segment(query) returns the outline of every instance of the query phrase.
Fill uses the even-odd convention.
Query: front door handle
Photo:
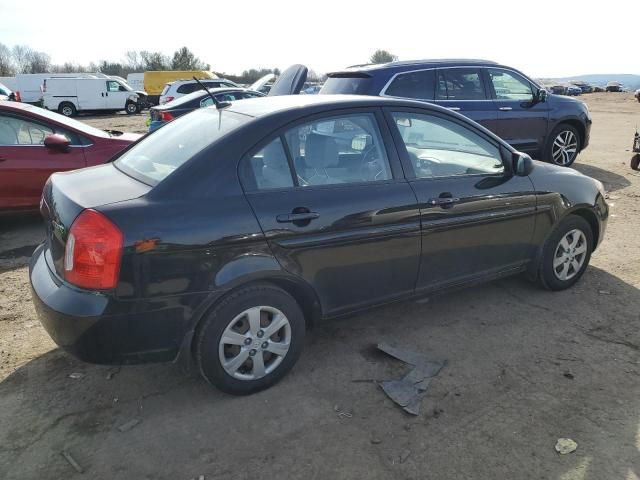
[[[3,162],[7,160],[7,158],[2,156],[0,156],[0,162]]]
[[[504,106],[505,107],[500,107],[499,110],[502,111],[511,111],[513,110],[512,107]]]
[[[460,111],[460,107],[449,107],[448,109],[452,111]]]
[[[308,221],[319,218],[319,213],[315,212],[302,212],[304,213],[299,213],[281,214],[276,217],[277,222],[282,223],[292,223],[299,222]]]
[[[460,200],[459,198],[451,197],[441,197],[439,198],[435,198],[429,199],[427,203],[432,206],[443,206],[452,205],[459,202]]]

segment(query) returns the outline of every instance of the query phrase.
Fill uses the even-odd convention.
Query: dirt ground
[[[194,478],[367,479],[477,479],[638,480],[640,476],[640,257],[638,234],[640,230],[640,176],[628,167],[634,127],[640,123],[640,106],[630,94],[592,94],[581,97],[588,103],[594,118],[590,147],[579,157],[574,168],[603,181],[610,194],[611,216],[606,237],[582,280],[572,290],[556,293],[545,292],[517,277],[423,301],[403,303],[320,325],[309,334],[302,358],[286,379],[272,389],[249,397],[236,398],[219,393],[197,377],[183,374],[175,364],[162,364],[113,368],[83,364],[56,348],[38,322],[29,295],[27,260],[43,234],[38,217],[0,221],[0,479],[186,479]],[[384,395],[376,381],[401,377],[406,367],[374,349],[380,341],[449,361],[430,386],[418,417],[407,416]],[[146,115],[84,118],[88,123],[102,127],[144,132]],[[553,449],[559,437],[568,437],[579,443],[576,453],[560,456]],[[60,453],[68,451],[85,473],[78,473]],[[131,429],[118,429],[134,420],[140,420]]]

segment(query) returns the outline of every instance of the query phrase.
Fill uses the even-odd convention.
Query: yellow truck
[[[178,80],[192,80],[194,76],[199,79],[214,79],[219,78],[211,72],[198,70],[195,71],[148,71],[144,72],[144,90],[148,95],[148,101],[156,105],[158,104],[160,95],[166,84]]]

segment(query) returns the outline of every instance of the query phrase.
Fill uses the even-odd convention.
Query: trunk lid
[[[46,249],[50,255],[51,265],[60,277],[64,277],[64,267],[63,263],[65,247],[69,231],[74,220],[84,209],[93,208],[137,198],[149,192],[151,187],[136,180],[123,173],[112,164],[107,164],[68,172],[54,173],[49,179],[44,188],[40,206],[40,210],[45,222],[46,234]]]
[[[275,96],[299,94],[307,78],[308,69],[305,65],[295,64],[284,70],[275,82],[269,92],[267,96]]]

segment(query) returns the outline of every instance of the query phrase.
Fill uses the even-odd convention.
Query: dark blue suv
[[[518,70],[488,60],[427,60],[394,62],[385,64],[353,66],[341,71],[331,73],[319,94],[357,94],[417,99],[443,106],[469,117],[501,137],[515,148],[532,156],[563,166],[571,166],[579,152],[588,146],[591,123],[591,118],[586,104],[575,99],[551,94]]]

